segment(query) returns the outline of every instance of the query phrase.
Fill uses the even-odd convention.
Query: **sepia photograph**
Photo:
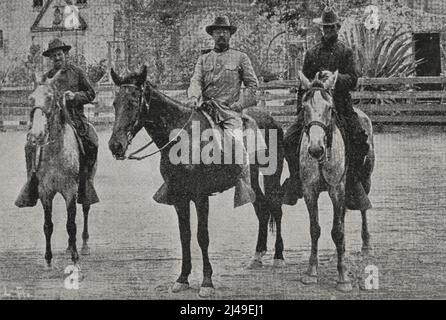
[[[175,300],[172,312],[178,318],[188,316],[260,318],[274,309],[270,301],[321,300],[446,300],[446,85],[446,0],[7,0],[0,0],[0,239],[0,300]]]

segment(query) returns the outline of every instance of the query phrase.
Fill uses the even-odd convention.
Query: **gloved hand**
[[[198,99],[196,97],[193,97],[189,98],[186,102],[186,106],[193,109],[197,109],[199,107],[198,103]]]

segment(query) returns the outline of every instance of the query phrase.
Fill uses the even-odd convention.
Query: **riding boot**
[[[346,118],[348,125],[347,129],[350,138],[350,142],[348,147],[349,151],[349,168],[347,173],[346,190],[346,207],[351,210],[366,210],[372,207],[371,203],[367,195],[370,188],[367,184],[364,186],[362,181],[365,162],[366,162],[366,158],[369,148],[367,141],[367,136],[359,121],[359,118],[355,112],[352,115]]]
[[[286,179],[283,185],[284,193],[282,203],[288,205],[294,205],[297,203],[298,199],[303,197],[302,183],[299,174],[299,156],[298,151],[302,126],[301,126],[298,118],[297,122],[288,130],[284,140],[285,153],[285,157],[287,161],[290,173],[290,177]]]
[[[26,143],[25,148],[25,153],[27,176],[27,180],[25,184],[22,188],[16,200],[15,201],[15,205],[20,208],[27,207],[32,207],[37,204],[38,196],[38,180],[36,175],[32,168],[33,157],[36,150],[36,148]]]
[[[174,205],[175,203],[172,189],[169,185],[169,182],[165,181],[163,184],[157,191],[153,197],[153,199],[157,202],[161,204]]]
[[[85,144],[84,143],[84,147],[86,154],[81,157],[80,173],[78,193],[78,203],[87,205],[91,205],[100,202],[93,183],[93,176],[97,159],[98,147],[91,143]]]
[[[242,164],[242,170],[239,178],[235,186],[234,201],[234,208],[241,206],[248,203],[254,203],[256,199],[256,195],[251,186],[250,167],[249,163]]]

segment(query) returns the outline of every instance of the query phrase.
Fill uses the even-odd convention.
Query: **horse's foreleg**
[[[345,233],[344,229],[345,207],[345,190],[342,184],[334,188],[330,188],[329,193],[333,204],[334,212],[333,225],[331,233],[334,242],[336,246],[338,259],[337,267],[338,273],[338,283],[337,288],[341,291],[351,291],[352,289],[351,283],[347,272],[347,268],[345,264]]]
[[[88,228],[88,218],[90,207],[90,205],[84,205],[82,206],[83,210],[84,222],[82,235],[83,243],[81,250],[81,254],[84,255],[88,255],[90,254],[90,250],[88,244],[89,237]]]
[[[214,289],[212,281],[212,267],[210,263],[208,254],[209,238],[208,227],[209,205],[209,200],[208,196],[200,196],[195,202],[196,205],[198,218],[197,235],[198,242],[202,252],[203,266],[203,281],[199,293],[200,297],[209,297],[214,293]]]
[[[304,284],[310,284],[317,283],[318,269],[318,240],[320,236],[321,230],[319,225],[318,214],[318,202],[317,204],[319,194],[313,190],[304,190],[304,197],[309,214],[310,220],[311,251],[308,270],[306,275],[301,279]]]
[[[175,208],[177,213],[179,224],[180,237],[182,249],[182,267],[181,274],[172,288],[172,292],[177,292],[185,290],[189,288],[188,276],[190,275],[192,267],[191,260],[190,241],[191,243],[190,216],[190,200],[185,200],[180,203],[176,203]]]
[[[68,249],[71,253],[72,262],[76,264],[79,259],[79,256],[77,251],[76,240],[77,229],[76,222],[76,197],[72,196],[74,197],[67,199],[67,221],[66,228],[69,236],[68,243]]]
[[[44,225],[43,227],[46,240],[45,260],[46,260],[48,268],[49,267],[51,267],[52,256],[51,243],[51,237],[53,232],[52,213],[52,198],[50,199],[46,199],[42,201],[42,203],[44,210]]]
[[[363,253],[367,253],[371,250],[370,241],[370,237],[368,229],[366,210],[362,210],[364,211],[361,211],[362,219],[362,230],[361,234],[363,243],[362,246],[362,251]]]
[[[258,234],[256,247],[254,256],[250,262],[248,266],[249,269],[257,268],[262,266],[262,258],[265,254],[267,250],[267,237],[268,227],[269,213],[267,209],[265,201],[265,197],[260,187],[258,178],[259,174],[258,169],[255,167],[251,166],[251,185],[256,195],[256,199],[253,205],[259,224],[258,229]]]

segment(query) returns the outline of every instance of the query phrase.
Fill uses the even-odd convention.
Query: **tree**
[[[310,19],[316,17],[321,10],[322,4],[321,2],[308,0],[254,0],[253,5],[257,7],[259,15],[266,17],[269,21],[276,21],[279,23],[288,25],[292,30],[297,31],[302,28],[303,24],[299,21],[306,19]]]

